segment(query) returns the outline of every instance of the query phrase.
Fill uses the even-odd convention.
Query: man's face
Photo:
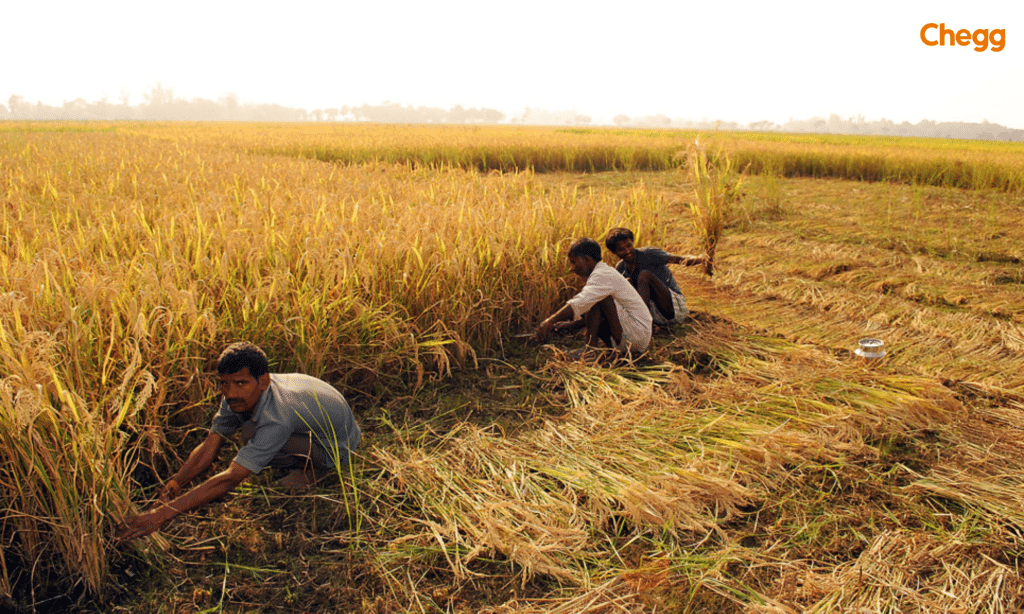
[[[269,388],[270,380],[269,374],[265,374],[258,378],[254,378],[249,372],[248,367],[243,367],[240,371],[230,374],[218,374],[221,393],[227,401],[230,409],[235,413],[244,413],[250,411],[255,407],[263,392]]]
[[[569,256],[569,261],[571,269],[578,276],[585,279],[592,273],[596,263],[590,256]]]
[[[617,257],[629,264],[635,263],[636,259],[636,252],[634,248],[633,240],[629,239],[625,239],[619,241],[616,245],[614,251]]]

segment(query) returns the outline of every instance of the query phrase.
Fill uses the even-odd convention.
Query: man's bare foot
[[[290,472],[290,473],[276,482],[277,485],[285,488],[296,489],[306,489],[314,487],[318,482],[326,477],[327,473],[313,469],[306,471],[297,469]]]

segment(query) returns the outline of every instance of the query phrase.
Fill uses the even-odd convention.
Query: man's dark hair
[[[629,229],[620,227],[616,227],[608,231],[605,240],[605,245],[608,250],[614,252],[619,243],[626,240],[634,241],[635,240],[633,232]]]
[[[590,257],[596,262],[601,262],[601,248],[597,242],[587,237],[582,237],[574,241],[570,246],[568,252],[568,257],[575,257],[586,256]]]
[[[246,367],[252,377],[258,378],[269,372],[269,365],[267,357],[261,348],[250,342],[235,342],[225,348],[218,359],[217,370],[219,374],[232,374],[238,372]]]

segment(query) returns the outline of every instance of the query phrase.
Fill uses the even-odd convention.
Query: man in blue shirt
[[[246,341],[227,346],[218,361],[217,370],[223,397],[207,438],[195,448],[180,469],[165,485],[160,494],[161,502],[149,511],[130,519],[121,533],[121,539],[128,540],[145,536],[157,530],[171,518],[201,506],[232,490],[250,476],[268,466],[291,471],[279,484],[289,487],[309,486],[328,471],[348,464],[351,451],[357,447],[361,434],[348,403],[336,389],[319,379],[304,374],[270,374],[267,357],[259,347]],[[212,465],[226,439],[238,431],[244,444],[228,467],[184,494],[181,488]]]
[[[634,234],[629,228],[612,228],[606,235],[605,244],[606,248],[620,258],[621,262],[616,266],[616,270],[626,277],[637,290],[644,302],[650,309],[654,324],[664,326],[688,313],[685,299],[668,264],[680,264],[684,266],[694,266],[705,262],[705,257],[673,255],[659,248],[651,247],[638,249],[634,247]]]

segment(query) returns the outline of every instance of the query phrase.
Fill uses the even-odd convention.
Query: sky
[[[1014,0],[806,2],[802,1],[605,1],[519,0],[508,2],[395,0],[376,2],[292,0],[288,2],[192,0],[170,2],[9,0],[0,6],[0,104],[13,94],[54,106],[80,97],[92,103],[106,97],[114,104],[125,94],[135,106],[154,83],[174,90],[175,97],[216,99],[232,91],[244,103],[273,103],[307,109],[389,103],[418,106],[494,108],[515,117],[528,107],[590,115],[595,123],[608,123],[618,114],[636,117],[660,114],[676,119],[783,123],[791,119],[864,116],[865,120],[990,122],[1024,130],[1024,3]],[[923,25],[940,22],[952,30],[1005,30],[1003,51],[976,51],[977,44],[927,46],[920,37]]]

